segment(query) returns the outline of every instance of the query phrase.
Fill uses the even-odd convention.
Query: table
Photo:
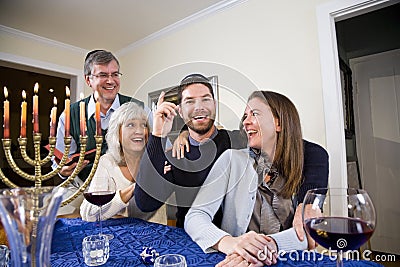
[[[185,256],[189,266],[212,266],[224,259],[225,255],[221,253],[217,253],[205,254],[191,239],[183,229],[149,222],[133,218],[123,218],[119,219],[110,219],[103,222],[103,233],[113,233],[114,237],[110,242],[110,256],[106,264],[102,265],[106,267],[111,266],[125,267],[132,266],[153,266],[144,264],[139,256],[143,246],[151,246],[157,250],[160,254],[177,253]],[[58,267],[87,266],[83,263],[82,250],[82,240],[85,236],[98,233],[98,228],[96,228],[96,223],[85,222],[80,219],[67,219],[63,218],[56,221],[53,234],[51,254],[51,267]],[[290,255],[286,255],[284,259],[274,266],[322,266],[320,267],[336,266],[336,263],[326,256],[322,256],[315,259],[310,259],[298,261],[293,261]],[[365,261],[345,261],[344,266],[381,266],[376,263]]]
[[[120,219],[110,219],[103,222],[103,233],[113,233],[114,239],[110,240],[110,256],[106,264],[101,266],[150,266],[144,264],[139,256],[143,246],[151,246],[157,250],[160,254],[177,253],[184,255],[189,265],[187,266],[213,266],[220,261],[224,259],[224,254],[220,253],[205,254],[191,239],[183,229],[149,222],[133,218],[122,218]],[[54,229],[52,242],[51,261],[51,267],[87,266],[83,263],[82,250],[82,240],[85,236],[98,233],[98,228],[96,228],[96,223],[85,222],[80,219],[57,219]]]

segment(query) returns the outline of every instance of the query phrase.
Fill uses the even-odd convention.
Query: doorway
[[[371,239],[371,248],[375,251],[394,253],[400,255],[400,233],[397,226],[400,219],[400,197],[398,193],[400,186],[400,169],[399,165],[400,153],[400,49],[349,60],[354,74],[354,84],[358,85],[355,96],[356,137],[358,144],[357,152],[359,156],[361,168],[360,169],[364,187],[369,193],[375,204],[378,224]]]
[[[348,75],[352,81],[344,84],[343,106],[345,119],[346,143],[346,150],[348,170],[347,176],[349,187],[357,187],[366,189],[375,204],[377,216],[377,227],[370,243],[373,250],[400,254],[400,236],[394,228],[395,222],[399,221],[400,208],[392,203],[400,203],[400,199],[393,190],[400,187],[400,170],[395,162],[400,158],[400,128],[399,124],[400,92],[398,77],[400,73],[400,50],[395,50],[400,48],[400,3],[340,21],[335,23],[340,61],[340,69],[348,68]]]
[[[327,146],[328,151],[330,155],[330,174],[329,183],[331,187],[347,187],[348,185],[346,144],[345,139],[345,115],[344,100],[342,96],[342,90],[339,63],[339,52],[341,48],[337,43],[337,31],[336,27],[338,22],[398,4],[400,1],[371,1],[352,0],[348,1],[333,1],[320,5],[317,9],[318,28],[321,57],[321,62],[325,115]],[[378,218],[381,225],[386,219]],[[392,27],[398,28],[400,24],[396,24]],[[396,40],[399,34],[391,39]]]

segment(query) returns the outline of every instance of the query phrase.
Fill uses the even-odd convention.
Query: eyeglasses
[[[92,76],[102,80],[105,80],[109,78],[110,76],[113,79],[120,79],[120,78],[122,75],[122,73],[116,72],[109,74],[105,73],[93,74],[89,75]]]

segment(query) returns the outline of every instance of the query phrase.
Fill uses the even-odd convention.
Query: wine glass
[[[183,255],[175,254],[168,254],[164,255],[157,257],[154,263],[154,267],[186,267],[187,265],[185,257]]]
[[[375,210],[372,202],[367,192],[361,189],[347,188],[316,188],[308,191],[303,202],[303,220],[307,233],[319,244],[329,250],[334,250],[337,254],[337,266],[343,266],[343,251],[355,250],[368,241],[374,232],[376,221]]]
[[[114,180],[111,176],[95,176],[95,183],[92,182],[90,186],[86,188],[83,194],[86,200],[90,203],[99,207],[99,211],[97,215],[97,220],[99,223],[99,227],[100,229],[99,234],[101,235],[103,234],[102,227],[102,206],[110,202],[114,197],[116,193],[116,184]],[[107,234],[108,239],[111,240],[114,236],[111,234]]]

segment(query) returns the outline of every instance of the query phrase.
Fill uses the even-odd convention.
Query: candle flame
[[[55,96],[53,100],[54,106],[58,105],[57,104],[57,98]]]
[[[25,102],[26,99],[26,93],[24,89],[22,92],[22,97]]]
[[[66,95],[69,99],[70,95],[70,90],[68,86],[66,86]]]
[[[34,93],[37,94],[39,89],[39,85],[37,81],[34,86]]]
[[[98,99],[99,95],[98,96],[98,91],[95,91],[94,93],[94,97],[97,103]]]
[[[81,91],[80,96],[80,100],[83,100],[84,99],[84,95]]]
[[[8,91],[6,87],[4,85],[4,95],[7,100],[8,97]]]

